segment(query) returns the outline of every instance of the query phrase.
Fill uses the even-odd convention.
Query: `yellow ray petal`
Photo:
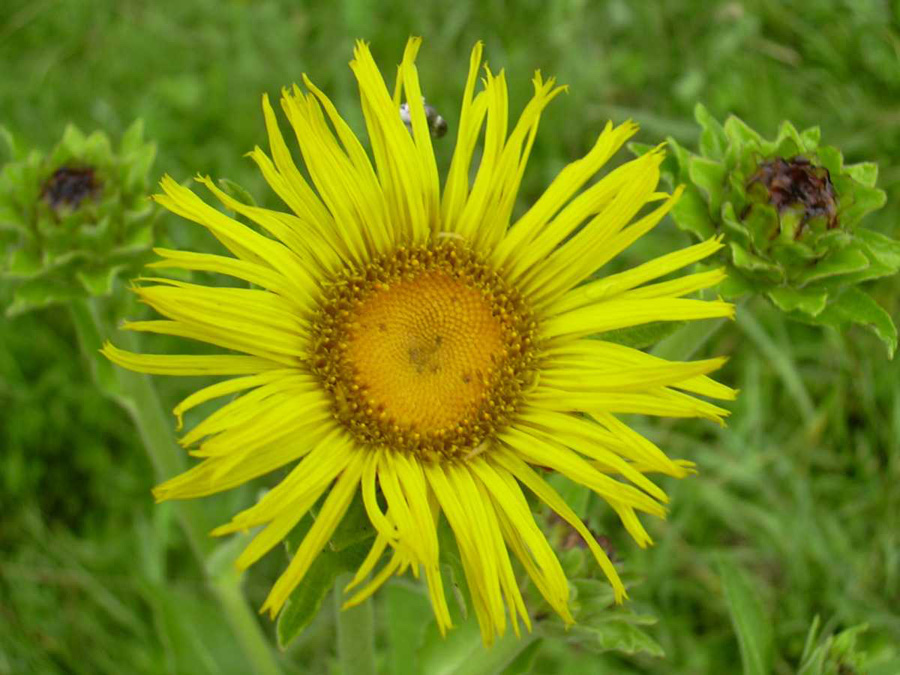
[[[621,273],[611,275],[579,286],[570,291],[551,306],[554,314],[562,313],[612,297],[706,258],[720,249],[723,245],[720,237],[714,237],[704,242],[665,255]]]
[[[180,402],[173,410],[177,418],[177,429],[182,427],[184,413],[195,407],[211,400],[270,383],[295,373],[290,369],[279,369],[277,370],[269,370],[262,373],[231,379],[205,387],[193,393]]]
[[[568,336],[573,337],[581,337],[597,333],[659,321],[690,321],[711,318],[734,318],[734,308],[732,304],[721,301],[706,301],[678,298],[630,299],[618,298],[577,309],[554,317],[545,322],[542,327],[546,337]]]
[[[514,225],[493,253],[493,259],[498,266],[510,265],[510,272],[529,267],[543,254],[537,251],[533,257],[530,253],[531,244],[545,229],[548,222],[573,196],[637,130],[637,126],[629,121],[613,129],[611,122],[607,124],[591,151],[582,158],[566,166],[534,204]]]
[[[617,572],[609,558],[583,523],[555,490],[518,456],[516,450],[499,445],[493,452],[491,460],[508,471],[564,520],[574,528],[586,543],[614,589],[616,602],[620,603],[628,596]]]
[[[151,374],[181,376],[242,375],[246,375],[281,368],[281,364],[260,357],[236,355],[174,355],[142,354],[120,349],[107,340],[100,351],[102,354],[118,365],[137,372]]]
[[[474,90],[482,59],[483,43],[478,41],[471,51],[469,70],[462,100],[457,140],[446,181],[442,200],[442,223],[445,230],[458,221],[466,202],[469,186],[469,174],[472,156],[482,127],[487,108],[486,98],[481,94],[473,101]]]
[[[204,327],[183,323],[179,321],[161,320],[151,320],[147,321],[126,321],[119,327],[125,330],[153,333],[187,338],[242,352],[283,365],[292,366],[298,366],[305,353],[291,348],[287,353],[272,349],[268,349],[269,345],[261,344],[258,335],[251,336],[221,331],[211,331]]]
[[[276,616],[292,591],[302,580],[315,558],[326,544],[346,512],[358,487],[366,453],[357,451],[338,479],[325,501],[313,525],[296,552],[287,569],[278,579],[271,590],[260,611],[269,613],[272,618]]]

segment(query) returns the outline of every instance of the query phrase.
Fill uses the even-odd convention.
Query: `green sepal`
[[[818,262],[797,274],[794,280],[797,284],[804,286],[813,282],[820,282],[844,275],[860,272],[866,269],[870,266],[869,258],[860,247],[856,246],[836,251]],[[840,283],[841,279],[835,279],[834,283]]]
[[[688,164],[688,175],[692,183],[698,188],[705,198],[710,215],[720,212],[727,174],[726,167],[720,163],[697,156],[692,156]]]
[[[618,606],[603,611],[593,612],[591,616],[582,617],[576,612],[577,623],[568,627],[556,617],[538,624],[534,630],[539,634],[572,645],[578,649],[597,654],[616,652],[631,655],[641,654],[661,658],[665,656],[665,651],[654,639],[643,630],[642,626],[652,625],[656,623],[655,617],[635,614]]]
[[[864,326],[873,331],[885,345],[889,358],[893,358],[897,346],[898,336],[896,327],[890,315],[870,296],[855,286],[846,289],[831,302],[827,306],[815,319],[819,324],[829,326],[839,330],[848,324],[856,324]]]
[[[728,139],[721,123],[720,124],[699,101],[695,106],[694,111],[695,120],[702,127],[699,143],[702,156],[719,161],[723,160],[728,143]]]
[[[851,178],[868,188],[873,188],[876,186],[878,174],[878,167],[876,163],[872,162],[863,162],[852,165],[844,165],[844,170]]]
[[[731,242],[729,246],[735,267],[745,272],[747,277],[756,279],[762,278],[771,283],[778,283],[782,281],[784,277],[783,270],[776,265],[750,252],[735,242]]]
[[[32,278],[40,274],[43,268],[42,261],[37,251],[29,247],[21,246],[10,251],[7,262],[6,271],[7,275],[13,278]]]
[[[734,116],[729,116],[723,126],[724,133],[730,144],[740,149],[748,145],[758,149],[762,144],[763,140],[761,136],[740,119]]]
[[[75,276],[90,296],[103,296],[111,294],[113,289],[113,285],[117,274],[122,268],[121,266],[109,266],[111,267],[89,268],[91,267],[82,268],[75,272]]]
[[[44,278],[36,278],[22,283],[15,288],[12,302],[5,312],[6,316],[11,317],[33,310],[38,309],[57,303],[67,303],[76,298],[83,297],[84,293],[79,286],[60,284]]]
[[[728,269],[728,276],[715,289],[725,301],[733,301],[755,291],[755,285],[735,269]]]
[[[868,253],[872,255],[879,263],[896,271],[900,268],[900,242],[877,232],[865,229],[860,229],[855,234],[856,240],[862,243]]]
[[[712,237],[716,231],[715,224],[710,216],[707,204],[697,189],[692,186],[688,185],[671,211],[671,215],[680,229],[690,232],[702,240]]]
[[[857,186],[852,193],[852,202],[847,206],[842,206],[837,213],[841,227],[848,230],[853,230],[860,220],[866,215],[883,207],[886,202],[886,193],[882,190],[873,187]]]
[[[785,312],[798,311],[814,317],[820,314],[826,307],[828,295],[826,291],[812,291],[804,289],[798,289],[787,287],[780,287],[770,290],[767,294],[771,301],[780,309]]]

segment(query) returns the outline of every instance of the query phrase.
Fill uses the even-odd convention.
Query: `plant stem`
[[[100,389],[128,412],[136,427],[159,480],[169,478],[185,470],[187,463],[182,449],[174,442],[171,419],[165,414],[154,387],[146,375],[112,366],[98,351],[102,345],[102,337],[112,332],[104,321],[97,301],[78,300],[70,303],[70,311],[82,351],[89,362]],[[210,589],[217,599],[254,673],[265,675],[277,675],[281,670],[255,615],[246,603],[241,590],[241,577],[230,567],[212,574],[208,563],[214,548],[213,541],[207,534],[210,528],[197,503],[190,501],[175,502],[175,512],[190,547],[208,580]],[[122,339],[126,347],[132,348],[136,342],[132,334],[123,334]]]
[[[339,576],[334,587],[334,600],[337,628],[337,644],[340,670],[343,675],[375,675],[374,634],[374,611],[371,599],[367,600],[360,605],[346,610],[341,609],[344,601],[343,589],[353,578],[352,574],[346,573]]]

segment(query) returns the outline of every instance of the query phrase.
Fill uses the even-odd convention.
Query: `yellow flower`
[[[728,412],[692,395],[732,400],[736,392],[706,377],[724,361],[669,362],[595,337],[598,333],[651,322],[731,317],[731,304],[682,297],[720,282],[722,270],[654,281],[715,252],[722,245],[714,239],[601,279],[594,272],[658,223],[679,197],[657,192],[661,148],[623,165],[582,189],[636,130],[635,124],[607,125],[587,155],[567,166],[523,216],[510,225],[517,192],[544,107],[562,90],[536,72],[533,97],[509,132],[506,79],[485,67],[482,90],[475,94],[482,54],[480,43],[472,51],[454,155],[442,193],[414,60],[421,40],[410,39],[391,95],[364,42],[357,45],[353,62],[374,162],[327,97],[306,78],[281,98],[312,185],[295,165],[267,97],[262,100],[271,154],[257,148],[250,154],[290,214],[238,203],[206,177],[198,178],[224,206],[255,223],[270,237],[225,215],[167,176],[157,202],[208,229],[234,256],[157,249],[162,259],[150,266],[220,273],[248,282],[252,288],[210,287],[168,279],[147,279],[134,291],[167,319],[126,323],[125,328],[204,341],[242,354],[191,356],[134,354],[105,344],[106,357],[126,368],[153,374],[236,376],[198,391],[175,407],[176,417],[209,400],[244,392],[202,421],[179,440],[203,463],[155,488],[157,500],[196,498],[229,489],[285,465],[297,463],[275,488],[213,533],[219,535],[264,526],[237,560],[245,569],[278,544],[322,497],[316,520],[262,607],[274,617],[323,549],[358,491],[377,535],[351,586],[359,588],[346,605],[360,603],[395,573],[423,573],[440,631],[452,627],[439,570],[438,523],[444,517],[454,533],[485,644],[504,633],[508,616],[515,632],[531,623],[520,592],[513,557],[564,621],[570,622],[568,579],[529,510],[523,485],[580,533],[621,600],[626,593],[614,567],[584,525],[542,476],[549,469],[593,490],[613,508],[641,547],[651,542],[636,513],[665,517],[666,494],[644,474],[687,475],[691,463],[673,460],[614,416],[621,412],[721,420]],[[469,169],[483,128],[485,140],[473,184]],[[411,132],[397,112],[407,101]]]

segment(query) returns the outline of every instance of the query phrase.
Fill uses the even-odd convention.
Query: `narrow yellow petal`
[[[260,344],[259,335],[251,336],[237,334],[219,330],[209,330],[205,327],[168,320],[152,320],[148,321],[126,321],[119,327],[123,329],[181,337],[187,338],[242,352],[283,365],[290,366],[299,365],[304,354],[294,350],[284,353],[274,349],[268,349],[268,345]]]
[[[594,339],[582,339],[549,347],[545,352],[545,363],[550,367],[565,367],[583,370],[586,378],[595,377],[600,371],[626,367],[638,369],[642,368],[668,365],[669,361],[626,346]],[[727,400],[735,400],[737,391],[705,376],[687,378],[674,386],[680,389],[712,398]]]
[[[734,318],[734,305],[721,301],[705,301],[690,299],[672,298],[637,299],[633,300],[616,298],[611,300],[580,308],[554,317],[546,321],[542,327],[546,337],[568,336],[574,338],[659,321],[689,321],[712,318]]]
[[[195,407],[211,400],[270,383],[292,373],[292,369],[280,369],[276,370],[269,370],[262,373],[227,380],[202,388],[184,399],[172,410],[177,418],[177,429],[181,428],[183,424],[183,417],[184,413]]]
[[[281,365],[267,359],[250,356],[232,355],[167,355],[135,353],[117,348],[108,340],[100,350],[102,354],[118,365],[137,372],[161,375],[186,376],[235,375],[247,375],[280,368]]]
[[[538,387],[531,395],[530,404],[556,410],[592,412],[631,413],[682,418],[703,417],[724,426],[723,418],[730,416],[730,411],[679,392],[664,388],[653,389],[640,393],[577,392],[573,393],[555,389]]]
[[[491,459],[510,473],[578,532],[589,548],[614,589],[616,602],[620,603],[628,596],[615,568],[609,558],[583,523],[556,491],[533,470],[526,462],[519,458],[515,450],[499,445],[494,451]]]
[[[723,245],[720,237],[714,237],[704,242],[665,255],[621,273],[611,275],[576,287],[552,305],[552,313],[557,314],[562,313],[612,297],[706,258],[720,249]]]
[[[662,386],[677,386],[680,382],[715,371],[728,360],[723,357],[689,362],[672,362],[647,366],[619,366],[613,369],[592,368],[585,364],[562,366],[549,363],[542,369],[540,382],[541,386],[573,392],[584,391],[609,392],[634,392]]]
[[[285,572],[277,580],[261,608],[261,612],[268,611],[272,619],[276,616],[291,593],[302,580],[314,560],[326,544],[346,512],[358,487],[366,454],[365,452],[357,452],[335,483],[324,503],[313,525],[298,549]]]
[[[204,271],[223,274],[252,283],[279,294],[283,298],[296,305],[303,312],[309,305],[309,292],[299,292],[296,284],[288,281],[278,272],[268,267],[237,258],[217,255],[158,248],[153,251],[164,259],[148,264],[147,267],[160,269],[169,268],[197,271]]]
[[[501,439],[518,453],[521,458],[531,464],[549,467],[577,483],[586,486],[608,501],[624,503],[644,512],[661,517],[665,516],[665,508],[652,497],[632,486],[616,480],[594,469],[589,463],[567,448],[549,439],[540,439],[521,430],[512,428],[503,433]]]
[[[537,201],[514,225],[493,254],[493,259],[497,265],[508,269],[511,278],[517,276],[548,255],[577,225],[607,202],[614,191],[629,181],[635,172],[635,167],[628,164],[614,170],[593,186],[577,197],[561,213],[557,214],[575,194],[637,130],[637,125],[627,122],[614,128],[608,123],[594,147],[585,157],[566,166]]]
[[[468,194],[470,165],[475,146],[480,133],[487,108],[486,99],[482,94],[476,99],[477,103],[472,99],[482,61],[483,43],[478,41],[471,51],[469,70],[462,100],[457,140],[446,181],[443,195],[442,210],[442,221],[444,229],[448,231],[459,218],[465,205]]]

